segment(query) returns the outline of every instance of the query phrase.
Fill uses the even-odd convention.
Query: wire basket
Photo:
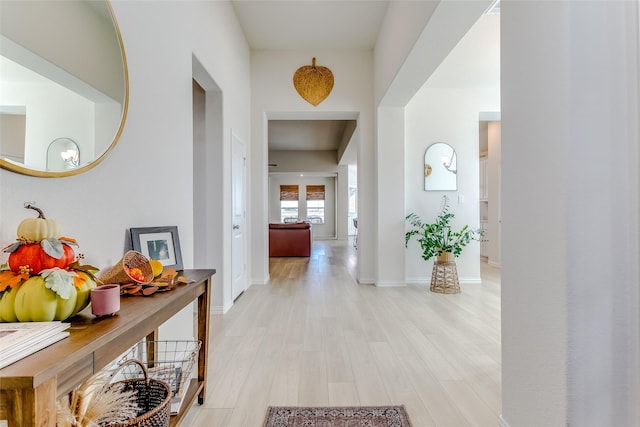
[[[181,398],[190,381],[192,372],[201,346],[201,341],[180,341],[165,340],[161,341],[141,341],[122,356],[119,363],[123,363],[127,360],[134,359],[142,361],[148,372],[149,377],[157,380],[166,382],[170,387],[172,394],[172,398],[177,399]],[[139,370],[134,365],[121,370],[120,375],[126,379],[139,377]]]

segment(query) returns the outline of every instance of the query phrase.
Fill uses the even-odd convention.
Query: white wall
[[[338,178],[336,184],[336,238],[340,240],[344,240],[348,239],[349,231],[349,224],[352,224],[352,219],[349,213],[349,165],[342,165],[338,167]]]
[[[400,1],[390,2],[375,48],[375,105],[393,107],[403,107],[424,84],[493,1],[489,0],[467,0],[445,1],[438,0],[431,2],[410,2]]]
[[[436,1],[423,2],[409,1],[395,1],[389,3],[380,31],[376,45],[374,63],[376,71],[374,88],[376,105],[388,91],[390,86],[421,34],[428,20],[440,2]],[[426,73],[418,84],[420,85],[425,81],[428,74]],[[402,31],[397,30],[402,27]]]
[[[20,175],[4,170],[0,171],[1,213],[0,240],[3,244],[14,241],[17,224],[29,214],[22,206],[25,201],[36,201],[49,217],[57,219],[63,224],[63,234],[77,238],[86,262],[104,269],[118,261],[127,248],[129,227],[178,225],[185,268],[192,267],[194,258],[194,233],[200,230],[193,230],[192,133],[192,54],[196,55],[223,92],[224,144],[229,145],[229,129],[234,128],[247,142],[250,136],[249,115],[249,51],[232,9],[228,2],[192,2],[174,1],[152,2],[113,1],[113,6],[120,26],[128,60],[130,89],[129,110],[126,124],[119,142],[107,159],[95,168],[79,176],[51,179],[36,178]],[[230,288],[229,262],[219,258],[210,260],[207,267],[219,269],[213,281],[216,287]],[[230,182],[229,166],[225,166],[222,182],[209,182],[209,186],[228,187]],[[212,219],[231,230],[230,211],[227,217]],[[218,203],[230,206],[230,194],[227,188]],[[228,238],[216,244],[229,247]],[[229,165],[227,149],[224,153],[225,165]],[[213,306],[223,305],[223,301],[213,300]]]
[[[303,119],[315,118],[356,119],[358,123],[352,139],[360,148],[358,161],[360,208],[367,212],[373,212],[374,189],[373,184],[374,171],[373,154],[373,71],[371,51],[315,51],[253,51],[251,57],[251,87],[252,131],[251,154],[251,191],[252,264],[252,284],[263,284],[268,282],[268,241],[267,237],[268,183],[267,123],[269,119]],[[292,76],[299,67],[310,63],[313,56],[318,64],[330,68],[334,75],[334,87],[332,93],[318,106],[314,107],[299,96],[293,87]],[[362,244],[362,250],[358,250],[358,276],[360,280],[370,281],[374,275],[373,246]],[[373,226],[373,221],[363,218],[362,223],[364,228]],[[364,241],[371,237],[371,233],[362,233]]]
[[[432,89],[427,84],[412,100],[405,109],[406,132],[405,141],[405,175],[406,213],[414,212],[426,220],[434,219],[440,210],[442,196],[446,194],[449,198],[451,212],[455,214],[453,225],[456,230],[467,224],[474,229],[479,227],[479,177],[478,161],[479,153],[479,128],[478,124],[480,111],[497,111],[500,107],[500,91],[496,89],[491,90],[475,89]],[[424,191],[424,157],[427,147],[435,142],[444,142],[449,144],[456,150],[458,166],[457,181],[458,191]],[[457,262],[458,274],[461,282],[471,282],[480,283],[479,242],[472,242],[463,251]],[[406,276],[408,282],[426,282],[430,280],[432,262],[422,260],[419,245],[413,241],[406,253]],[[464,202],[459,203],[458,196],[464,196]]]
[[[451,56],[450,52],[453,47],[461,44],[470,28],[478,27],[484,37],[494,37],[495,41],[483,41],[466,48],[461,56],[472,54],[488,64],[489,75],[498,76],[498,62],[492,60],[496,54],[485,55],[498,45],[494,25],[486,20],[479,27],[476,23],[490,3],[489,1],[438,2],[432,16],[423,21],[426,25],[420,31],[415,25],[421,20],[419,14],[428,14],[432,9],[409,5],[404,2],[392,2],[376,46],[375,62],[377,117],[378,131],[376,135],[376,213],[374,230],[376,249],[377,283],[390,286],[414,280],[423,281],[431,268],[423,263],[412,272],[404,268],[410,254],[404,247],[404,217],[413,203],[421,203],[424,199],[422,194],[407,191],[419,184],[409,183],[410,176],[424,183],[423,165],[417,174],[405,165],[406,158],[424,158],[424,150],[417,156],[405,146],[403,151],[398,147],[399,141],[407,141],[414,122],[418,121],[426,125],[429,116],[416,110],[412,113],[399,111],[412,102],[412,98],[430,79],[432,87],[452,88],[459,87],[485,87],[498,86],[492,82],[473,73],[477,64],[472,67],[462,64],[466,72],[460,73],[457,66],[442,67],[443,61]],[[396,38],[401,38],[400,45],[410,39],[413,31],[418,32],[409,55],[398,64],[396,55],[390,54],[390,62],[386,62],[387,51]],[[462,220],[466,220],[468,215],[477,223],[477,178],[478,165],[475,157],[475,166],[471,166],[470,172],[475,171],[475,196],[461,207],[466,214],[458,213]],[[479,263],[477,267],[462,271],[463,280],[477,281],[479,277]],[[478,115],[476,110],[473,153],[478,153]],[[393,28],[405,21],[410,22],[408,28],[403,27],[402,36]],[[452,134],[457,125],[452,118],[447,118]],[[458,77],[453,82],[447,77],[452,74]],[[463,116],[469,112],[463,104]],[[466,129],[468,118],[462,117]],[[472,257],[471,252],[462,255]],[[460,142],[465,146],[469,141]],[[434,76],[440,77],[434,82]],[[362,235],[359,230],[359,242]]]
[[[405,110],[397,107],[382,107],[378,109],[377,130],[377,139],[376,188],[377,203],[376,216],[376,241],[376,271],[375,282],[377,286],[404,286],[406,282],[404,268],[404,233],[405,229],[404,218],[404,196],[405,198],[404,161],[405,150],[402,143],[405,139]],[[361,232],[360,219],[363,215],[359,214],[358,221],[358,247],[361,247]]]
[[[639,301],[638,245],[639,197],[639,68],[640,51],[638,2],[531,2],[502,2],[502,217],[503,221],[502,280],[502,425],[515,427],[538,426],[640,426],[638,385]]]
[[[497,112],[501,109],[499,84],[500,50],[500,17],[483,15],[474,24],[405,107],[405,131],[404,176],[405,182],[404,215],[414,212],[426,220],[433,219],[439,213],[443,194],[448,196],[451,210],[455,215],[453,223],[457,230],[466,225],[475,228],[479,228],[479,119],[487,111]],[[458,167],[457,180],[457,191],[424,191],[424,158],[427,147],[436,142],[445,142],[456,150]],[[425,262],[421,257],[421,251],[417,242],[412,242],[407,250],[404,262],[407,282],[421,283],[430,281],[432,261]],[[480,242],[472,242],[463,251],[457,262],[458,274],[461,282],[480,283]],[[440,29],[443,22],[429,22]]]

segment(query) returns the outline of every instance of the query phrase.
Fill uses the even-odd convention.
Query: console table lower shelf
[[[156,340],[158,327],[192,302],[197,301],[197,339],[202,341],[198,356],[197,377],[191,380],[178,414],[171,416],[170,426],[180,425],[189,409],[197,400],[199,404],[204,404],[206,389],[209,317],[212,277],[216,271],[211,270],[186,270],[181,273],[190,282],[185,285],[179,285],[172,291],[154,294],[148,297],[122,297],[120,311],[113,317],[95,318],[88,309],[70,319],[70,336],[50,346],[0,370],[0,426],[17,427],[56,427],[56,401],[69,393],[74,387],[105,367],[142,339]]]

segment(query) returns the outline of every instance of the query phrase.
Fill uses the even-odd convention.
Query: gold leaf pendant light
[[[333,74],[329,68],[322,66],[316,66],[316,58],[312,58],[312,65],[306,65],[297,69],[293,77],[293,83],[296,90],[302,98],[314,106],[316,106],[329,96],[332,90],[334,83],[334,79]]]

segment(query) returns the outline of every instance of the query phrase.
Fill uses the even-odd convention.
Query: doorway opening
[[[193,132],[193,204],[194,268],[217,268],[223,284],[228,282],[219,268],[223,265],[224,241],[223,237],[224,227],[224,204],[219,202],[223,197],[223,168],[222,91],[194,55],[192,61]],[[215,313],[224,313],[224,286],[212,288],[211,311]]]
[[[267,219],[268,223],[307,221],[311,223],[313,240],[337,240],[349,245],[355,234],[354,219],[357,215],[356,193],[357,183],[357,153],[356,132],[358,115],[354,113],[328,113],[324,114],[283,113],[269,117],[267,123],[268,186]],[[289,200],[291,192],[282,193],[281,188],[296,188],[297,200]]]
[[[480,260],[494,267],[500,267],[501,214],[501,130],[500,113],[481,113],[479,124],[479,217],[480,227],[484,232],[480,245]]]

